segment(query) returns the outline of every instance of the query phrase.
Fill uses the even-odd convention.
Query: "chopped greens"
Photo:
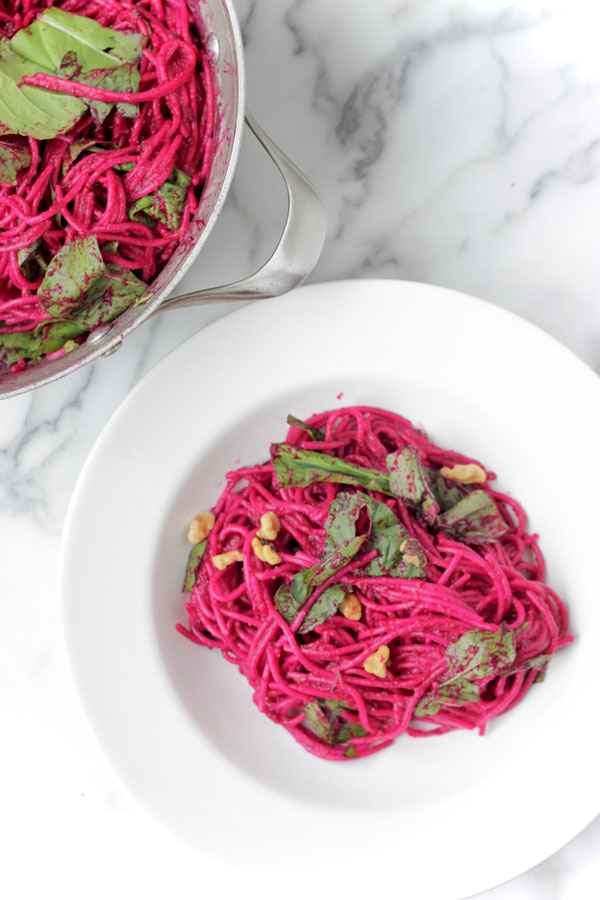
[[[349,721],[344,714],[346,710],[356,715],[345,702],[331,699],[320,699],[308,703],[304,708],[304,713],[312,731],[326,743],[332,745],[344,743],[353,738],[366,736],[368,731],[359,723]],[[350,744],[345,755],[349,757],[356,755],[354,748]],[[354,749],[354,753],[349,752]]]
[[[56,317],[56,322],[50,319],[43,323],[34,331],[0,334],[0,360],[9,366],[21,359],[38,361],[42,355],[54,352],[64,347],[65,343],[70,342],[100,325],[112,321],[134,303],[143,303],[148,287],[131,272],[114,263],[100,265],[98,258],[93,252],[94,269],[87,265],[85,255],[81,255],[80,265],[67,263],[68,253],[57,264],[64,271],[62,276],[48,265],[48,271],[51,277],[43,282],[40,291],[47,284],[47,310],[50,316]],[[59,253],[73,245],[67,243]],[[86,277],[89,285],[84,292]],[[68,319],[59,317],[68,314]],[[80,247],[75,253],[81,253]]]
[[[474,543],[483,543],[496,540],[508,531],[508,526],[502,517],[496,504],[492,497],[481,489],[476,489],[466,495],[452,507],[440,515],[439,520],[441,528],[454,537]]]
[[[85,104],[75,97],[60,93],[47,91],[31,85],[20,85],[24,76],[32,76],[39,73],[52,74],[49,70],[27,60],[13,51],[6,40],[0,42],[0,134],[14,134],[33,137],[39,140],[50,139],[69,130],[85,112]]]
[[[480,700],[480,683],[500,675],[508,674],[516,656],[516,636],[514,631],[503,625],[496,632],[477,629],[470,630],[446,648],[447,671],[438,679],[431,693],[425,695],[415,709],[415,716],[435,715],[443,705],[452,706],[460,706]]]
[[[287,423],[293,427],[299,428],[309,434],[314,441],[325,441],[325,434],[320,430],[291,414],[287,415]]]
[[[272,458],[279,488],[303,486],[318,482],[344,483],[390,494],[390,479],[387,473],[355,465],[337,457],[330,456],[320,451],[301,449],[287,444],[274,444],[272,448]]]
[[[42,283],[38,291],[38,297],[48,316],[57,317],[62,316],[81,305],[81,299],[98,276],[104,274],[106,269],[95,234],[86,236],[79,236],[64,245],[53,258],[48,266]]]
[[[435,470],[422,464],[415,449],[409,446],[386,456],[387,472],[360,466],[318,450],[307,450],[281,443],[272,445],[271,454],[279,488],[301,487],[320,482],[342,483],[400,498],[416,509],[429,526],[441,530],[458,539],[476,544],[497,541],[509,528],[494,500],[483,488],[458,487],[450,483]]]
[[[0,141],[0,185],[7,185],[11,186],[17,184],[17,173],[21,170],[29,166],[31,159],[31,154],[28,147],[20,143],[16,143],[5,141]]]
[[[127,92],[138,90],[140,78],[138,66],[144,48],[141,35],[102,27],[92,18],[69,13],[56,8],[45,10],[28,28],[20,29],[11,39],[0,42],[0,133],[24,135],[43,140],[62,134],[74,125],[89,106],[97,123],[101,123],[113,105],[78,98],[56,91],[49,91],[30,85],[21,85],[23,77],[39,74],[55,75],[103,88]],[[121,103],[118,107],[124,116],[135,116],[138,108],[133,104]]]
[[[325,547],[320,562],[295,574],[290,585],[281,585],[275,594],[275,605],[287,622],[291,623],[310,597],[314,590],[330,578],[365,546],[367,552],[375,549],[378,553],[364,568],[364,574],[373,576],[386,575],[403,578],[423,577],[424,569],[404,560],[401,545],[407,541],[408,533],[392,511],[384,504],[367,495],[358,493],[340,492],[331,504],[325,524]],[[299,633],[307,633],[336,613],[345,593],[341,585],[331,584],[317,599],[306,615],[299,629]],[[365,533],[357,533],[357,524],[362,515],[364,519]]]
[[[185,576],[182,590],[185,592],[191,591],[194,586],[196,573],[198,567],[203,557],[207,544],[207,540],[203,540],[194,545],[190,551],[186,568]]]
[[[154,192],[143,196],[135,201],[128,214],[130,219],[144,223],[144,216],[165,224],[169,230],[174,231],[180,226],[188,188],[192,180],[178,168],[174,168],[168,179]]]

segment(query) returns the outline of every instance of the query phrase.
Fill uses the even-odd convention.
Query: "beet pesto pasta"
[[[218,650],[249,680],[259,710],[288,730],[308,751],[328,760],[364,757],[388,746],[400,735],[431,736],[462,728],[484,730],[488,721],[512,708],[544,674],[553,653],[569,641],[566,607],[544,580],[544,562],[535,535],[529,534],[521,505],[493,487],[495,475],[463,454],[438,447],[400,415],[376,408],[352,407],[321,413],[305,422],[290,416],[286,443],[271,445],[271,461],[227,473],[227,485],[212,510],[197,514],[190,526],[191,551],[184,586],[188,624],[177,628],[195,643]]]
[[[132,304],[145,302],[147,287],[169,260],[193,218],[212,157],[214,101],[211,73],[205,52],[185,0],[0,0],[0,363],[18,371],[45,356],[51,358],[71,351],[95,327],[113,320]]]

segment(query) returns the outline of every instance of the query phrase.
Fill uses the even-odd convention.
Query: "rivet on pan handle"
[[[192,292],[168,299],[155,311],[190,306],[200,302],[224,300],[248,300],[272,297],[285,293],[297,286],[310,274],[319,259],[325,239],[327,222],[325,209],[313,186],[294,164],[266,134],[250,113],[246,111],[246,123],[279,169],[287,188],[288,200],[288,212],[282,235],[272,255],[263,266],[247,278],[233,283]]]

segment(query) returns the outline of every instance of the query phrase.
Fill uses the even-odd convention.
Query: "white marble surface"
[[[600,253],[600,55],[597,48],[600,7],[591,0],[292,0],[236,0],[247,48],[249,104],[263,125],[314,181],[326,202],[330,221],[328,241],[311,281],[378,276],[426,281],[470,292],[513,310],[554,334],[600,372]],[[0,694],[1,747],[0,784],[1,889],[4,897],[158,897],[201,892],[201,862],[143,813],[118,784],[88,728],[71,682],[62,641],[57,575],[58,547],[66,508],[79,471],[102,426],[127,392],[167,351],[227,308],[213,306],[163,315],[129,337],[120,353],[40,391],[0,403]],[[185,288],[239,277],[269,254],[284,206],[278,179],[248,137],[225,210]],[[599,818],[566,847],[528,873],[481,896],[491,900],[594,900],[600,895],[600,822]]]

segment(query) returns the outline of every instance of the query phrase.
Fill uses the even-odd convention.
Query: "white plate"
[[[227,884],[252,876],[274,897],[286,867],[285,891],[363,899],[394,888],[412,900],[453,900],[493,886],[529,868],[567,842],[599,812],[597,666],[600,626],[597,567],[600,482],[595,469],[600,437],[600,381],[582,362],[543,332],[493,305],[440,288],[394,281],[356,281],[307,286],[284,298],[252,304],[210,325],[173,351],[136,387],[108,423],[84,467],[69,509],[62,550],[62,582],[67,640],[75,678],[92,725],[122,781],[156,818],[203,854],[198,871],[227,873]],[[543,685],[536,686],[515,710],[493,722],[485,739],[470,731],[428,739],[403,739],[376,756],[346,764],[328,763],[309,755],[283,730],[258,713],[245,680],[219,654],[194,645],[175,633],[175,623],[185,620],[180,586],[188,549],[184,534],[191,515],[215,502],[226,469],[267,458],[270,441],[284,438],[288,411],[300,416],[352,402],[391,408],[425,426],[433,440],[481,458],[499,474],[499,484],[523,501],[547,557],[549,579],[567,601],[576,642],[556,655]]]

